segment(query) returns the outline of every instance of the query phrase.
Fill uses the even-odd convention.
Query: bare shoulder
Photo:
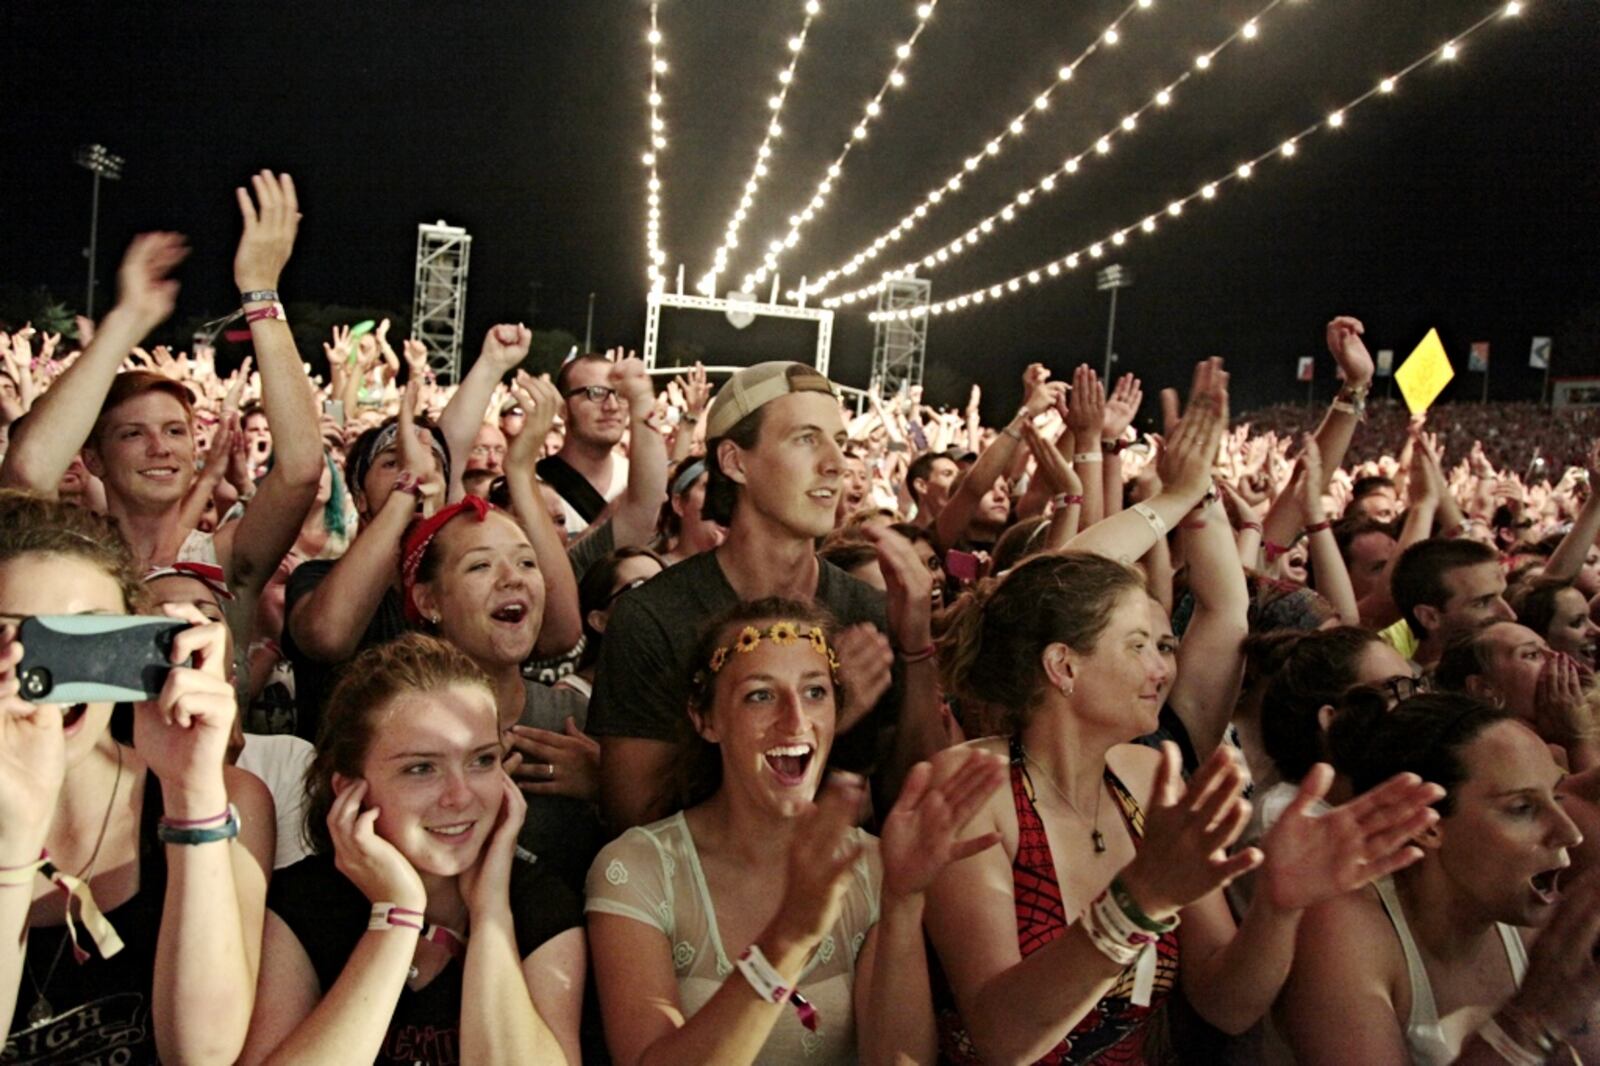
[[[1107,764],[1142,807],[1147,804],[1153,792],[1156,776],[1163,757],[1159,751],[1143,744],[1129,743],[1113,747],[1107,754]]]
[[[995,736],[975,739],[940,750],[930,758],[936,780],[951,772],[965,761],[969,752],[976,751],[1007,757],[1008,753],[1008,740],[1004,737]]]

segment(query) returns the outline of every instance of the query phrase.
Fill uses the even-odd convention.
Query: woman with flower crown
[[[945,866],[993,845],[993,835],[961,840],[967,821],[1005,778],[1002,760],[974,750],[936,786],[925,763],[912,770],[878,840],[856,827],[866,794],[860,779],[835,774],[822,784],[842,696],[832,644],[833,622],[815,606],[776,598],[739,605],[709,627],[699,649],[676,771],[683,810],[663,820],[630,830],[602,851],[589,872],[586,906],[593,963],[609,1049],[618,1066],[716,1062],[720,1064],[933,1061],[935,1032],[921,927],[924,891]]]

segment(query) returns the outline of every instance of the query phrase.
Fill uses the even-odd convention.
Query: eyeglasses
[[[633,580],[622,586],[611,593],[606,602],[606,607],[608,608],[613,605],[616,600],[625,593],[641,586],[647,582],[648,578],[641,577]]]
[[[586,397],[589,401],[597,404],[602,403],[609,398],[617,397],[617,390],[608,386],[598,385],[590,385],[571,389],[565,394],[566,398],[572,398],[581,394]]]
[[[1392,704],[1402,702],[1414,696],[1432,692],[1435,688],[1429,675],[1394,676],[1374,686],[1383,691]]]

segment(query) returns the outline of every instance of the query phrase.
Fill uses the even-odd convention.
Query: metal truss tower
[[[451,383],[459,383],[469,256],[472,237],[463,228],[449,226],[441,220],[434,225],[418,224],[412,334],[427,348],[429,365],[440,378]]]
[[[883,398],[895,395],[903,388],[922,384],[926,349],[931,283],[921,278],[892,278],[887,280],[879,298],[869,390]]]

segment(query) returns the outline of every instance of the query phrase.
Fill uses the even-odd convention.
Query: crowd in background
[[[1530,1063],[1599,1055],[1600,703],[1593,682],[1600,625],[1600,425],[1589,412],[1460,403],[1418,417],[1373,396],[1374,366],[1355,318],[1333,317],[1325,333],[1339,392],[1321,411],[1285,405],[1231,417],[1223,361],[1198,362],[1188,394],[1146,398],[1137,376],[1102,382],[1091,368],[1029,366],[1004,424],[924,405],[917,388],[853,405],[810,366],[758,360],[717,384],[698,365],[655,379],[631,352],[578,353],[552,375],[527,374],[528,328],[494,325],[461,382],[437,382],[417,341],[339,327],[326,343],[327,377],[312,376],[288,329],[279,284],[301,217],[292,180],[264,170],[236,192],[243,229],[233,263],[251,356],[224,374],[213,351],[140,347],[175,306],[182,237],[147,233],[126,251],[114,308],[71,342],[22,327],[0,337],[0,1004],[7,1064],[95,1061],[720,1063],[947,1062]],[[26,623],[61,616],[164,616],[179,622],[166,669],[137,696],[28,700]],[[117,668],[68,642],[51,667],[107,680]]]

